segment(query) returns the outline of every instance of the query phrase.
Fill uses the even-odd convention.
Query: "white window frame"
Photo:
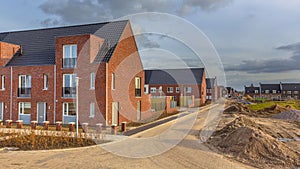
[[[89,117],[92,118],[96,117],[95,116],[95,104],[96,103],[92,102],[90,104],[90,113]]]
[[[111,86],[112,90],[115,90],[115,73],[112,73],[112,77]]]
[[[63,87],[76,87],[76,74],[63,74]],[[70,76],[70,80],[69,85],[71,86],[66,86],[65,76]],[[74,83],[72,83],[73,81],[73,77],[74,79]]]
[[[167,87],[167,93],[173,93],[173,87]]]
[[[176,87],[176,93],[180,93],[180,87]]]
[[[272,90],[272,93],[275,94],[277,93],[277,90]]]
[[[294,94],[299,94],[299,91],[294,91]]]
[[[69,44],[67,45],[63,45],[63,58],[73,58],[77,58],[77,46],[76,44]],[[65,52],[66,48],[66,47],[70,47],[70,51],[68,52],[70,52],[70,56],[66,57],[65,53],[66,54]],[[72,51],[73,47],[75,47],[76,49],[76,53],[75,57],[73,57],[73,49]]]
[[[1,89],[0,90],[5,90],[5,76],[3,75],[1,75]]]
[[[156,89],[157,91],[156,87],[151,87],[150,89],[150,93],[156,93]]]
[[[23,88],[21,87],[27,88],[31,88],[31,86],[32,80],[30,75],[19,75],[19,88]],[[25,83],[23,87],[22,85],[22,77],[26,78],[25,79]]]
[[[192,93],[192,88],[190,87],[185,87],[185,92],[188,93]]]
[[[43,74],[43,90],[48,90],[48,75],[47,74]]]
[[[76,116],[76,112],[77,113],[75,110],[75,115],[69,115],[69,106],[70,102],[64,102],[63,105],[63,111],[62,109],[63,113],[62,111],[64,117],[65,116],[70,116],[72,117]],[[71,103],[75,105],[76,108],[76,104],[75,103]],[[68,111],[65,111],[66,110]]]
[[[135,89],[141,89],[141,78],[139,77],[135,77]]]
[[[90,89],[94,90],[95,88],[95,74],[96,73],[92,72],[90,74]]]
[[[287,91],[287,94],[292,94],[292,91]]]
[[[265,93],[268,94],[271,92],[269,90],[265,90]]]
[[[24,114],[25,104],[29,104],[30,106],[30,111],[31,109],[31,103],[29,102],[19,102],[19,105],[18,109],[19,115],[31,115],[31,111],[30,114]]]
[[[257,94],[258,92],[258,90],[255,90],[254,93]]]

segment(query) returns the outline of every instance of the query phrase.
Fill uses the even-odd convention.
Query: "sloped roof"
[[[262,94],[263,92],[264,94],[265,90],[273,91],[271,90],[281,91],[281,89],[280,84],[260,84]]]
[[[202,78],[204,74],[204,68],[188,68],[184,69],[171,69],[151,70],[145,70],[145,84],[201,84],[202,82]]]
[[[214,88],[215,84],[216,86],[215,82],[216,84],[216,79],[214,78],[206,78],[206,87],[207,89],[211,89]]]
[[[256,87],[252,85],[248,87],[245,86],[245,93],[255,93],[255,90],[260,91],[260,87]]]
[[[51,28],[32,30],[11,32],[0,33],[0,41],[6,42],[22,46],[23,56],[15,56],[10,60],[6,66],[20,66],[43,65],[55,65],[55,38],[61,36],[81,35],[88,34],[92,34],[101,38],[105,39],[106,45],[99,52],[94,61],[101,62],[108,62],[113,53],[116,46],[123,32],[128,20],[119,21],[100,23],[82,25],[70,26]]]
[[[300,91],[300,83],[284,83],[280,84],[282,85],[282,90],[290,90],[291,91],[296,90]]]

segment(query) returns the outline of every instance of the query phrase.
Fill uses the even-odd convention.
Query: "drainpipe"
[[[11,80],[10,84],[11,82],[10,87],[10,121],[12,118],[12,100],[13,102],[12,98],[13,100],[12,96],[12,92],[13,82],[12,83],[13,74],[12,76],[13,71],[11,66],[10,77],[10,82]]]
[[[104,63],[106,64],[106,69],[105,67],[106,73],[106,107],[105,105],[106,109],[106,115],[105,119],[106,123],[106,127],[108,124],[108,75],[109,77],[108,72],[108,63]]]
[[[54,98],[54,103],[53,106],[54,104],[53,108],[54,110],[53,111],[54,115],[53,119],[54,125],[56,122],[56,65],[54,65],[54,77],[53,75],[54,83],[54,96],[53,94]]]

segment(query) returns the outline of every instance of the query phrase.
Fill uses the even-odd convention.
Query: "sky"
[[[243,0],[149,0],[145,1],[135,0],[59,0],[12,0],[10,1],[2,1],[0,8],[0,32],[23,30],[69,25],[109,21],[132,14],[147,12],[156,12],[174,15],[199,29],[209,40],[216,51],[225,70],[227,86],[231,86],[239,90],[243,90],[244,85],[263,83],[296,82],[300,82],[300,24],[299,20],[300,12],[300,1],[296,0],[275,0],[269,1],[253,0],[249,1]],[[161,67],[167,67],[174,68],[182,66],[178,63],[183,60],[186,66],[195,67],[203,66],[203,62],[209,60],[209,57],[197,57],[198,53],[195,53],[190,46],[171,36],[156,34],[145,34],[136,37],[144,68]],[[153,25],[152,24],[133,23],[134,32],[153,27]],[[174,30],[183,26],[174,24],[167,28]],[[184,32],[188,37],[192,37],[196,32]],[[218,76],[212,73],[207,76],[213,77]],[[194,38],[192,42],[197,43],[198,38]],[[166,28],[163,24],[160,28]],[[165,23],[162,18],[161,23]]]

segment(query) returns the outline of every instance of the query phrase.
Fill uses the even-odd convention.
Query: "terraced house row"
[[[76,103],[75,101],[77,94],[79,99],[78,110],[79,119],[80,123],[87,122],[91,124],[100,122],[110,125],[114,124],[118,125],[123,121],[138,120],[142,117],[142,113],[150,109],[150,95],[144,95],[144,72],[131,27],[130,22],[126,20],[120,21],[43,29],[0,33],[0,118],[3,120],[11,119],[15,121],[20,119],[25,124],[35,119],[39,124],[46,120],[53,124],[57,121],[61,121],[66,124],[71,121],[75,121],[76,115]],[[76,88],[76,79],[78,77],[79,81],[78,94]]]
[[[284,100],[293,99],[298,100],[300,97],[300,83],[285,83],[281,82],[277,84],[265,84],[259,83],[259,86],[255,86],[252,84],[249,86],[245,86],[245,95],[248,95],[254,98],[263,98],[273,100]]]

